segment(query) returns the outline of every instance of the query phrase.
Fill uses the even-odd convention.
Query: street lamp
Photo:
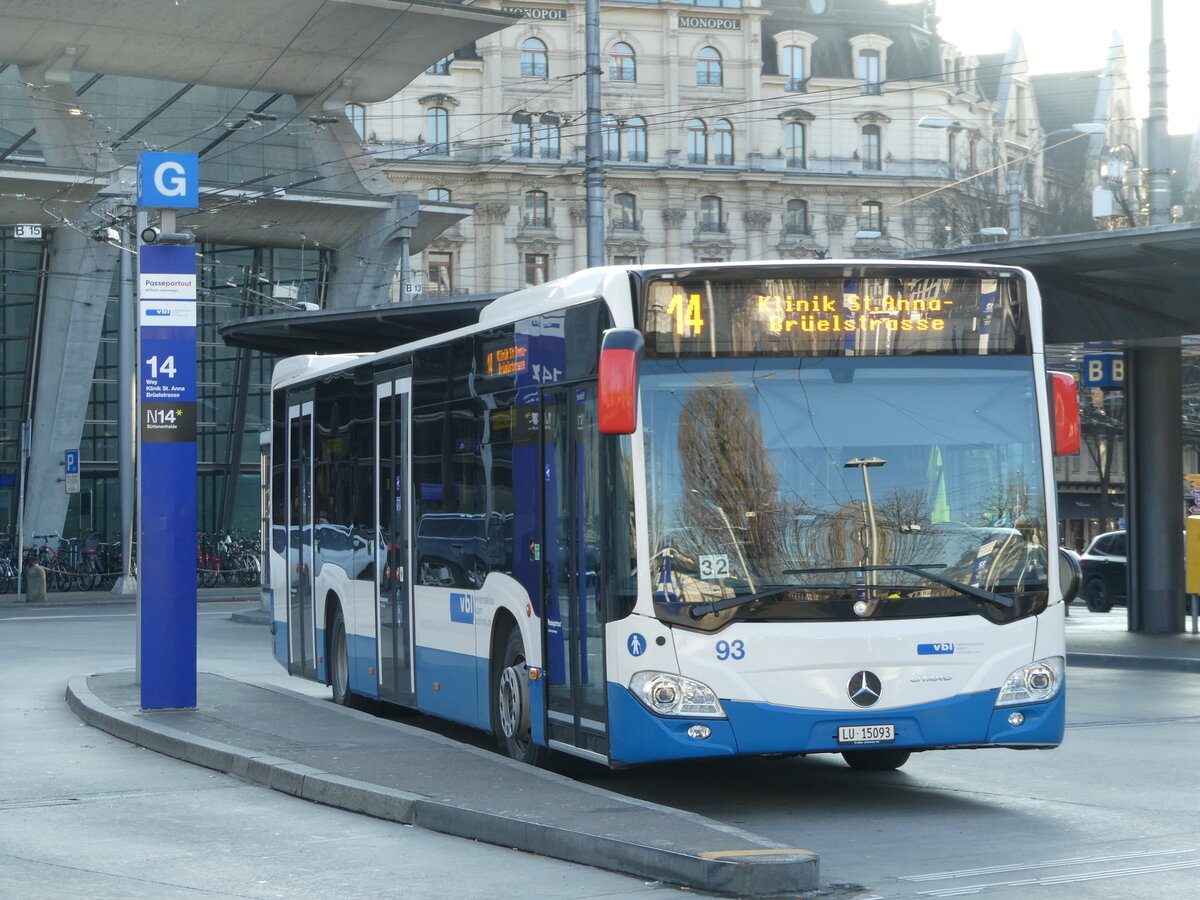
[[[877,545],[875,513],[870,489],[868,469],[885,465],[887,461],[877,457],[856,457],[844,463],[844,468],[859,468],[862,473],[864,488],[866,513],[870,544],[870,563],[873,567],[878,565],[878,549]],[[868,578],[868,585],[872,580]]]
[[[1007,166],[1006,187],[1009,222],[1007,232],[1012,239],[1022,238],[1022,193],[1025,162],[1051,148],[1044,146],[1051,138],[1061,134],[1074,133],[1078,136],[1104,134],[1108,128],[1103,122],[1078,123],[1046,133],[1022,155],[971,177],[978,177],[1003,166]],[[917,121],[918,127],[941,129],[956,129],[967,130],[984,140],[992,147],[993,153],[1002,158],[1006,157],[1005,147],[1009,142],[997,142],[977,129],[966,126],[958,121],[944,117],[926,116]],[[1068,143],[1073,137],[1060,143]]]

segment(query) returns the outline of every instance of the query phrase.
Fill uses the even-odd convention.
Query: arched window
[[[808,209],[806,200],[796,199],[791,199],[786,202],[785,215],[785,233],[789,235],[807,234],[809,230],[808,225]]]
[[[719,232],[724,231],[724,226],[722,214],[722,202],[720,198],[715,196],[705,196],[700,198],[699,221],[699,230],[703,232]]]
[[[448,128],[449,112],[444,108],[440,107],[431,107],[426,112],[426,119],[427,145],[431,153],[449,153]]]
[[[529,191],[525,194],[524,209],[524,224],[529,227],[545,228],[549,226],[548,195],[543,191]]]
[[[722,64],[721,57],[718,51],[711,47],[703,47],[697,55],[696,78],[696,83],[700,85],[714,85],[719,86],[723,84],[722,75]]]
[[[780,73],[787,76],[788,80],[785,89],[789,91],[801,91],[805,89],[805,48],[797,45],[788,45],[780,49],[779,54]]]
[[[861,138],[861,160],[863,168],[869,170],[878,170],[882,169],[881,160],[881,128],[877,125],[866,125],[862,127]]]
[[[860,207],[859,230],[883,233],[882,203],[875,201],[863,201]]]
[[[713,129],[714,160],[717,165],[734,165],[734,142],[733,127],[729,121],[721,119],[716,122]]]
[[[520,62],[522,76],[548,78],[548,60],[546,44],[537,38],[528,38],[522,44]]]
[[[619,122],[616,116],[602,116],[601,125],[601,133],[604,159],[613,161],[621,159]]]
[[[451,202],[451,194],[450,190],[443,188],[438,187],[427,190],[427,200],[431,202]]]
[[[360,103],[347,103],[344,110],[347,119],[361,138],[366,138],[366,109],[364,105]]]
[[[707,134],[707,127],[704,121],[700,119],[693,119],[688,124],[688,162],[706,164],[708,159]]]
[[[637,230],[636,199],[633,194],[625,193],[620,193],[613,196],[612,225],[615,230]]]
[[[625,136],[627,156],[630,161],[647,162],[647,128],[645,120],[640,117],[634,117],[627,120],[625,124]]]
[[[636,82],[636,59],[633,48],[626,42],[618,42],[613,46],[610,59],[610,81],[629,82]]]
[[[790,122],[785,125],[785,145],[784,149],[785,165],[790,168],[806,168],[806,128],[804,124],[796,122]]]
[[[520,158],[527,158],[533,156],[533,128],[529,115],[520,115],[513,118],[511,129],[512,156]]]

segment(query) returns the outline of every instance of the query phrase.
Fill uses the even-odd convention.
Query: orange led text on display
[[[485,364],[487,375],[509,375],[525,371],[527,363],[527,348],[520,346],[506,347],[486,353]]]
[[[768,330],[776,334],[795,332],[809,333],[830,332],[943,332],[947,326],[947,315],[955,301],[939,298],[911,299],[889,295],[879,298],[868,295],[846,294],[836,298],[828,295],[814,295],[809,298],[759,294],[757,300],[758,310],[765,316]]]

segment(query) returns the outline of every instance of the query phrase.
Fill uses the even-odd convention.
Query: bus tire
[[[548,755],[546,749],[535,744],[531,735],[531,718],[525,650],[519,629],[514,627],[508,634],[492,680],[492,708],[495,721],[495,731],[500,749],[512,759],[539,767],[544,764]]]
[[[335,610],[331,624],[328,655],[330,680],[334,703],[348,707],[354,707],[354,697],[349,688],[349,665],[346,630],[343,616],[340,608]]]
[[[906,763],[912,752],[905,749],[873,749],[849,751],[844,751],[842,755],[847,765],[853,769],[864,771],[891,771],[899,768]]]
[[[1089,611],[1094,612],[1106,613],[1111,611],[1113,603],[1108,596],[1107,585],[1102,577],[1093,577],[1086,583],[1084,591],[1084,598]]]

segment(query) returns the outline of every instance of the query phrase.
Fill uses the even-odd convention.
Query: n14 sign
[[[145,361],[150,368],[149,378],[156,379],[162,376],[173,380],[176,376],[176,372],[175,359],[174,355],[169,355],[164,358],[160,364],[158,356],[152,356]]]

